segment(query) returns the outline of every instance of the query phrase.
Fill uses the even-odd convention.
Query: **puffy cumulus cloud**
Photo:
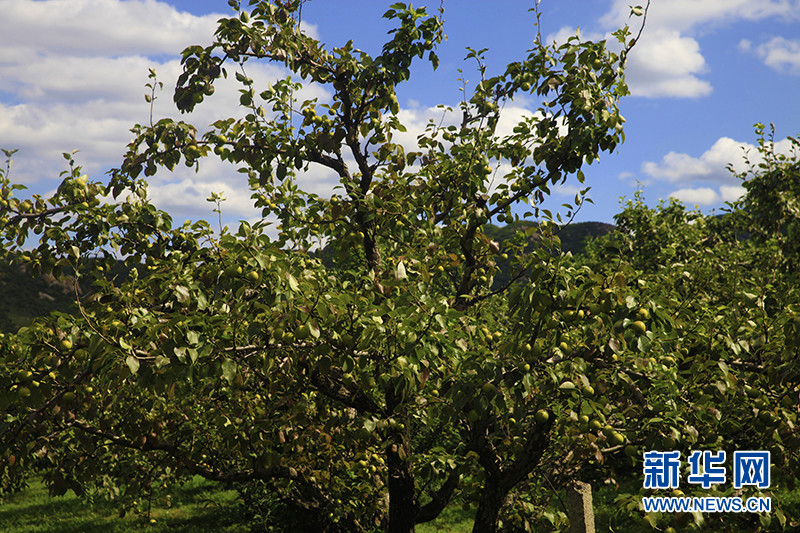
[[[632,94],[644,97],[702,97],[711,93],[711,85],[698,77],[707,70],[705,59],[700,52],[700,47],[697,41],[693,38],[682,35],[678,30],[660,26],[654,28],[649,22],[647,30],[633,50],[629,57],[626,76]],[[609,34],[604,35],[596,32],[581,32],[579,28],[564,26],[554,33],[547,36],[546,41],[562,44],[577,34],[583,39],[599,40],[606,39],[613,44],[616,39]],[[628,7],[626,2],[625,18],[610,14],[603,18],[604,27],[616,27],[627,22]],[[614,4],[612,11],[618,9],[618,5]]]
[[[580,195],[582,189],[580,187],[570,184],[559,184],[554,187],[553,190],[554,193],[562,196],[568,196],[573,198],[577,195]]]
[[[656,30],[651,32],[638,43],[630,55],[626,77],[632,94],[644,97],[669,97],[696,98],[709,95],[712,91],[712,85],[698,76],[707,71],[707,65],[700,51],[699,43],[693,38],[682,36],[679,32],[672,30]]]
[[[412,101],[398,112],[398,118],[401,124],[406,128],[405,132],[398,131],[393,134],[393,142],[400,144],[407,151],[418,151],[418,137],[424,133],[431,123],[444,127],[458,124],[462,115],[458,108],[446,107],[432,107],[424,108],[419,106],[417,102]]]
[[[27,184],[54,182],[64,165],[61,152],[79,149],[78,162],[86,162],[85,169],[97,177],[117,163],[131,137],[129,130],[135,123],[147,121],[149,110],[142,97],[149,67],[156,67],[164,79],[176,79],[180,68],[177,59],[166,59],[163,54],[176,55],[188,44],[210,42],[218,15],[199,17],[180,12],[167,4],[153,0],[130,1],[108,0],[0,0],[0,10],[3,14],[3,29],[0,41],[0,147],[18,149],[14,179]],[[159,56],[160,61],[149,59],[147,55]],[[161,101],[170,100],[163,93]]]
[[[800,19],[800,3],[796,0],[760,0],[756,2],[749,0],[705,0],[701,2],[694,0],[662,0],[657,2],[651,2],[648,14],[648,29],[663,28],[684,32],[694,29],[700,25],[725,23],[740,20],[754,21],[772,17],[780,17],[788,19]],[[627,0],[613,0],[611,8],[601,21],[606,25],[611,26],[621,26],[629,21],[631,1]]]
[[[755,146],[747,143],[742,143],[726,137],[717,140],[711,147],[698,157],[683,153],[671,152],[665,155],[660,162],[644,162],[641,171],[655,179],[674,183],[701,180],[722,183],[727,183],[736,179],[727,168],[730,164],[736,173],[746,170],[747,166],[745,155],[755,151]]]
[[[153,119],[178,115],[171,98],[172,90],[167,81],[176,79],[180,70],[179,62],[175,60],[159,63],[140,56],[116,58],[92,58],[84,60],[65,58],[63,64],[71,67],[59,70],[60,80],[48,78],[47,70],[40,65],[22,66],[14,78],[36,87],[30,97],[18,103],[0,103],[0,146],[18,148],[16,178],[27,183],[56,179],[63,166],[62,152],[76,149],[81,152],[75,159],[97,178],[106,170],[119,165],[126,145],[132,138],[130,130],[137,123],[144,124],[149,121],[150,108],[143,98],[149,67],[157,68],[159,78],[165,80],[165,89],[157,94]],[[219,96],[212,97],[185,120],[202,128],[221,116],[229,116],[237,111],[230,103],[238,100],[231,82],[226,79]],[[3,75],[15,69],[0,67],[0,78],[7,80]],[[88,80],[85,87],[80,84],[82,79]]]
[[[642,172],[650,176],[652,181],[687,185],[668,194],[688,205],[717,206],[725,202],[735,202],[746,193],[738,175],[745,176],[763,162],[763,158],[754,145],[724,137],[719,139],[707,150],[697,157],[683,153],[671,152],[664,156],[660,162],[647,162],[642,165]],[[793,148],[792,142],[788,138],[775,142],[774,149],[777,154],[791,155]],[[733,171],[728,170],[729,166]]]
[[[119,0],[0,0],[0,6],[6,22],[3,39],[19,48],[32,49],[44,54],[54,53],[58,55],[97,56],[99,51],[108,56],[142,54],[174,53],[191,44],[210,44],[216,22],[223,14],[212,14],[201,17],[181,12],[169,5],[155,0],[134,0],[123,2]],[[153,31],[154,27],[165,31]]]
[[[189,213],[207,220],[215,216],[212,212],[216,205],[207,201],[212,192],[221,193],[225,199],[222,203],[221,209],[226,218],[232,215],[236,218],[249,218],[258,214],[250,197],[248,188],[240,184],[236,185],[233,180],[227,181],[199,182],[188,178],[178,182],[173,181],[160,185],[149,186],[149,195],[151,199],[159,208],[169,212]]]
[[[737,141],[727,137],[722,137],[698,157],[684,153],[670,152],[664,156],[660,162],[644,162],[641,171],[657,181],[665,181],[671,183],[700,182],[717,183],[725,186],[724,199],[728,200],[736,187],[731,188],[731,183],[735,183],[739,180],[734,174],[743,174],[749,171],[752,166],[756,166],[764,160],[755,145]],[[792,154],[793,146],[789,138],[775,142],[774,149],[776,153],[787,155]]]
[[[698,77],[708,69],[705,60],[700,52],[699,43],[693,38],[681,35],[677,30],[660,28],[652,29],[648,28],[629,56],[626,78],[633,95],[645,97],[701,97],[712,93],[710,84]],[[614,37],[593,32],[585,33],[575,28],[564,26],[555,33],[547,36],[546,41],[562,44],[577,34],[583,39],[597,40],[606,39],[613,43]]]
[[[215,220],[218,216],[212,212],[216,205],[206,200],[212,193],[221,193],[225,199],[221,205],[223,222],[229,225],[236,220],[247,220],[253,222],[261,217],[261,210],[254,207],[254,202],[246,174],[237,171],[237,167],[229,163],[220,161],[212,156],[200,160],[197,169],[180,165],[172,172],[162,169],[148,179],[148,196],[157,207],[174,214],[176,220],[184,218]],[[331,195],[335,187],[339,185],[338,176],[330,170],[318,165],[311,165],[307,171],[298,171],[294,182],[304,191],[327,197]]]
[[[670,193],[669,196],[677,199],[687,205],[698,205],[703,206],[716,205],[725,202],[735,202],[745,194],[745,189],[740,186],[721,186],[717,191],[709,187],[687,188],[683,188]]]
[[[218,18],[233,15],[231,10],[199,16],[180,11],[166,3],[154,0],[0,0],[0,11],[4,15],[3,40],[18,49],[34,50],[41,54],[84,56],[112,56],[139,54],[174,54],[187,46],[195,44],[207,45],[211,43]],[[304,24],[302,29],[310,35],[316,35],[316,26]]]
[[[45,58],[30,64],[0,65],[0,91],[18,90],[18,97],[9,102],[0,102],[0,144],[7,145],[11,142],[22,151],[20,156],[48,157],[46,153],[80,149],[92,160],[106,162],[111,158],[118,157],[130,137],[129,129],[137,122],[146,122],[150,111],[143,98],[148,69],[154,66],[165,79],[176,79],[179,71],[179,62],[174,60],[159,64],[142,56],[127,56],[118,58]],[[159,94],[158,107],[170,100],[170,95],[165,91]]]
[[[685,188],[672,192],[669,196],[677,199],[687,205],[710,205],[718,203],[720,198],[717,192],[710,188],[704,187],[706,188]]]
[[[444,127],[460,124],[462,117],[461,110],[457,107],[437,107],[421,108],[414,102],[410,102],[410,106],[399,110],[398,117],[401,123],[407,130],[406,132],[395,132],[393,141],[403,146],[406,151],[418,149],[417,138],[423,134],[431,123]],[[523,120],[533,117],[534,113],[527,106],[527,102],[523,97],[505,104],[501,111],[495,134],[499,139],[513,134],[513,128]]]
[[[106,104],[117,101],[141,102],[149,67],[158,67],[160,74],[177,77],[179,64],[177,60],[166,63],[159,63],[141,55],[130,56],[109,57],[45,56],[34,60],[0,64],[0,90],[14,95],[17,99],[33,105],[46,105],[50,103],[66,104],[99,101]]]
[[[165,88],[157,94],[153,115],[155,120],[165,117],[186,120],[202,131],[218,118],[242,116],[245,112],[238,108],[238,86],[231,71],[238,67],[228,64],[229,77],[218,81],[215,94],[207,98],[190,116],[180,116],[172,102],[172,91],[181,69],[177,54],[189,44],[210,45],[218,19],[225,14],[191,15],[157,0],[0,0],[3,21],[0,36],[0,148],[19,149],[12,170],[12,180],[31,186],[32,192],[43,193],[53,189],[66,165],[60,153],[79,149],[76,160],[93,179],[103,179],[104,172],[120,164],[134,124],[147,124],[150,118],[150,107],[143,99],[149,68],[155,68]],[[233,170],[209,163],[197,174],[182,166],[173,173],[159,173],[152,181],[151,194],[159,207],[185,213],[211,214],[211,205],[204,201],[211,191],[224,192],[228,200],[223,206],[231,216],[249,217],[253,212],[245,177]],[[285,69],[269,64],[247,63],[247,73],[260,88],[285,75]],[[331,95],[317,86],[301,89],[296,98],[329,101]],[[329,180],[311,176],[311,188],[328,188]],[[316,27],[304,24],[304,32],[315,36]]]
[[[586,32],[579,28],[568,26],[562,26],[557,32],[549,34],[545,37],[545,42],[550,44],[554,42],[559,45],[564,44],[571,38],[577,36],[584,41],[586,40],[597,41],[606,37],[600,32]]]
[[[661,0],[650,4],[647,21],[647,27],[640,40],[630,54],[627,78],[632,94],[645,97],[687,97],[694,98],[706,96],[712,92],[712,86],[700,76],[708,69],[696,34],[713,30],[717,26],[743,20],[753,21],[776,17],[787,19],[800,19],[800,0],[766,0],[755,2],[748,0]],[[611,7],[601,21],[605,28],[615,28],[629,23],[635,28],[641,19],[630,20],[630,0],[613,0]],[[782,44],[776,47],[775,58],[785,66],[787,50],[791,59],[791,49]]]
[[[727,202],[734,202],[740,199],[745,194],[746,190],[741,186],[720,186],[720,197],[722,201]]]
[[[43,180],[54,180],[65,167],[60,153],[78,149],[81,153],[75,158],[88,172],[100,174],[119,162],[125,146],[130,139],[129,129],[134,122],[130,118],[136,114],[135,106],[127,106],[119,103],[113,106],[120,113],[116,114],[107,109],[103,109],[95,102],[67,106],[60,103],[38,106],[32,104],[0,105],[0,147],[19,149],[15,158],[14,175],[13,179],[28,184],[35,184]]]
[[[739,47],[741,50],[754,53],[769,67],[779,72],[783,72],[796,75],[800,75],[800,40],[796,39],[792,40],[781,37],[775,37],[755,47],[750,40],[741,40]]]

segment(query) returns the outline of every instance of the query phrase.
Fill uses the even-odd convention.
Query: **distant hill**
[[[580,222],[562,226],[557,234],[561,242],[563,251],[570,252],[574,255],[582,252],[586,245],[587,239],[593,239],[614,231],[615,225],[598,222]],[[490,224],[485,227],[485,232],[487,236],[501,243],[509,239],[518,232],[537,226],[533,221],[519,221],[500,227]]]
[[[72,312],[76,310],[73,278],[67,277],[58,280],[48,275],[42,276],[34,275],[21,265],[2,263],[0,267],[0,331],[11,332],[29,324],[35,317],[47,315],[54,311]]]
[[[67,276],[58,280],[50,276],[35,276],[21,265],[0,264],[0,332],[13,332],[31,323],[34,318],[58,311],[71,313],[77,311],[74,291],[73,278]],[[563,227],[558,235],[561,240],[563,250],[578,254],[582,252],[588,239],[595,238],[615,230],[613,225],[596,222],[571,223]],[[487,224],[485,231],[487,235],[501,244],[519,231],[536,226],[534,222],[520,221],[501,227]],[[499,281],[504,278],[502,273],[495,280]],[[89,287],[82,287],[82,293]]]

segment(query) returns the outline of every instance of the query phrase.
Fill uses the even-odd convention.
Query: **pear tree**
[[[67,272],[94,287],[85,295],[76,291],[77,314],[54,314],[3,338],[0,366],[0,488],[17,490],[32,472],[40,472],[52,493],[102,494],[126,506],[155,487],[192,476],[261,489],[271,523],[327,531],[413,531],[416,525],[434,520],[449,505],[462,502],[475,510],[475,531],[490,532],[502,527],[564,526],[564,514],[548,495],[520,489],[546,480],[574,478],[587,469],[610,478],[615,459],[630,462],[630,446],[639,440],[645,395],[668,393],[675,366],[651,363],[674,346],[659,341],[675,327],[675,320],[644,296],[632,269],[611,271],[576,263],[559,251],[559,216],[542,207],[552,188],[571,179],[583,184],[585,168],[624,140],[619,100],[629,93],[624,78],[625,59],[638,38],[625,26],[605,41],[534,42],[528,55],[492,76],[481,51],[469,50],[479,78],[447,121],[433,120],[410,147],[396,141],[404,130],[396,92],[418,62],[438,63],[437,48],[443,41],[443,16],[398,2],[384,16],[395,25],[379,55],[369,55],[350,42],[332,48],[301,31],[299,0],[231,2],[235,15],[219,21],[212,45],[185,48],[173,101],[188,114],[213,93],[220,78],[231,76],[238,81],[241,116],[221,118],[205,128],[169,118],[133,127],[134,139],[107,182],[89,180],[72,153],[60,187],[52,196],[18,200],[9,166],[0,174],[0,228],[5,256],[47,273]],[[177,225],[148,199],[147,180],[160,169],[199,165],[212,156],[237,167],[263,220],[217,231],[203,220]],[[515,220],[532,216],[538,226],[501,245],[485,234],[488,222]],[[338,189],[329,197],[303,191],[305,175],[320,168],[337,175]],[[538,107],[506,133],[497,128],[507,104],[523,96]],[[279,65],[291,75],[266,87],[257,86],[245,67],[263,61]],[[321,87],[332,96],[328,101],[296,99],[303,86]],[[511,275],[495,281],[502,260]],[[663,419],[646,426],[661,432]]]

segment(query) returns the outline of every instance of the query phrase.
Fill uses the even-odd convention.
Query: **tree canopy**
[[[566,517],[550,487],[574,479],[615,481],[640,474],[642,450],[769,446],[780,482],[794,483],[798,470],[796,345],[800,336],[796,276],[769,241],[742,237],[745,215],[770,232],[758,215],[771,199],[751,194],[724,219],[706,218],[675,203],[650,210],[638,196],[617,217],[619,231],[596,242],[588,254],[577,259],[559,251],[559,216],[541,208],[552,187],[569,179],[584,183],[583,169],[624,140],[618,100],[628,94],[623,65],[635,39],[627,27],[614,33],[614,44],[572,38],[563,45],[536,40],[528,56],[490,78],[479,50],[468,52],[482,78],[460,104],[456,124],[431,122],[412,148],[393,141],[403,130],[395,88],[410,77],[413,61],[437,62],[436,49],[442,40],[442,17],[424,9],[396,3],[384,15],[396,24],[379,56],[371,57],[353,44],[332,48],[301,32],[298,1],[252,1],[247,10],[232,0],[236,15],[220,20],[212,46],[186,48],[174,98],[179,110],[190,113],[230,71],[240,84],[241,117],[221,118],[204,130],[171,118],[133,127],[134,139],[106,184],[89,180],[71,154],[61,185],[53,196],[18,200],[8,166],[1,176],[0,215],[4,253],[48,273],[67,268],[95,284],[90,295],[77,296],[78,314],[53,314],[3,339],[0,372],[0,487],[17,490],[31,472],[41,472],[52,492],[101,493],[126,505],[155,484],[192,475],[238,484],[264,505],[268,527],[328,531],[411,531],[458,501],[475,507],[475,532],[565,527]],[[147,197],[147,178],[161,168],[200,164],[212,156],[238,166],[264,219],[215,232],[205,220],[178,226]],[[505,103],[526,94],[539,106],[506,136],[497,131]],[[303,191],[303,175],[316,166],[335,172],[341,188],[329,198]],[[244,67],[253,60],[280,63],[294,76],[257,88]],[[483,231],[489,221],[516,221],[521,215],[537,222],[501,246]],[[323,86],[332,94],[330,102],[295,99],[303,83]],[[796,167],[780,160],[779,167],[797,176]],[[638,495],[621,498],[635,509]]]

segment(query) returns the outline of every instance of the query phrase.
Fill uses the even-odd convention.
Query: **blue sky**
[[[641,186],[649,204],[672,195],[709,213],[741,194],[740,183],[725,170],[729,163],[740,169],[742,149],[755,146],[754,122],[775,123],[777,141],[800,134],[800,0],[653,0],[644,34],[630,58],[628,81],[634,94],[621,103],[626,120],[626,143],[586,171],[594,205],[585,205],[575,219],[611,222],[622,196],[630,197]],[[147,122],[150,110],[143,97],[149,67],[155,67],[166,87],[156,105],[156,116],[179,116],[171,103],[171,90],[179,73],[178,52],[190,44],[210,44],[217,19],[232,13],[225,0],[0,0],[0,148],[19,148],[12,170],[14,178],[39,194],[54,190],[64,164],[61,152],[79,149],[78,160],[94,179],[103,179],[105,171],[119,164],[133,124]],[[437,72],[420,62],[409,83],[398,91],[402,117],[412,132],[421,130],[437,104],[456,106],[460,98],[458,77],[476,80],[474,64],[464,60],[466,46],[486,48],[489,71],[500,72],[508,62],[523,58],[535,34],[532,0],[444,0],[446,42],[440,47],[441,65]],[[157,205],[173,213],[175,220],[214,216],[205,198],[213,191],[225,192],[223,211],[229,221],[255,217],[243,179],[232,169],[209,161],[196,173],[184,168],[173,174],[161,172],[152,181],[151,194]],[[338,46],[350,39],[367,53],[379,50],[390,25],[379,17],[393,1],[358,0],[313,0],[303,7],[303,20],[310,32],[329,45]],[[626,21],[629,0],[541,0],[542,35],[560,42],[580,28],[582,37],[601,38]],[[201,128],[222,116],[235,116],[235,87],[223,87],[194,114],[183,118]],[[263,65],[252,70],[251,77],[264,84],[284,74],[278,67]],[[308,175],[308,189],[324,195],[332,189],[330,175]],[[553,202],[569,201],[574,194],[575,183],[554,191]],[[509,119],[526,111],[526,101],[516,101],[504,111]],[[308,95],[327,98],[323,88],[308,88]],[[439,1],[427,3],[433,12]]]

